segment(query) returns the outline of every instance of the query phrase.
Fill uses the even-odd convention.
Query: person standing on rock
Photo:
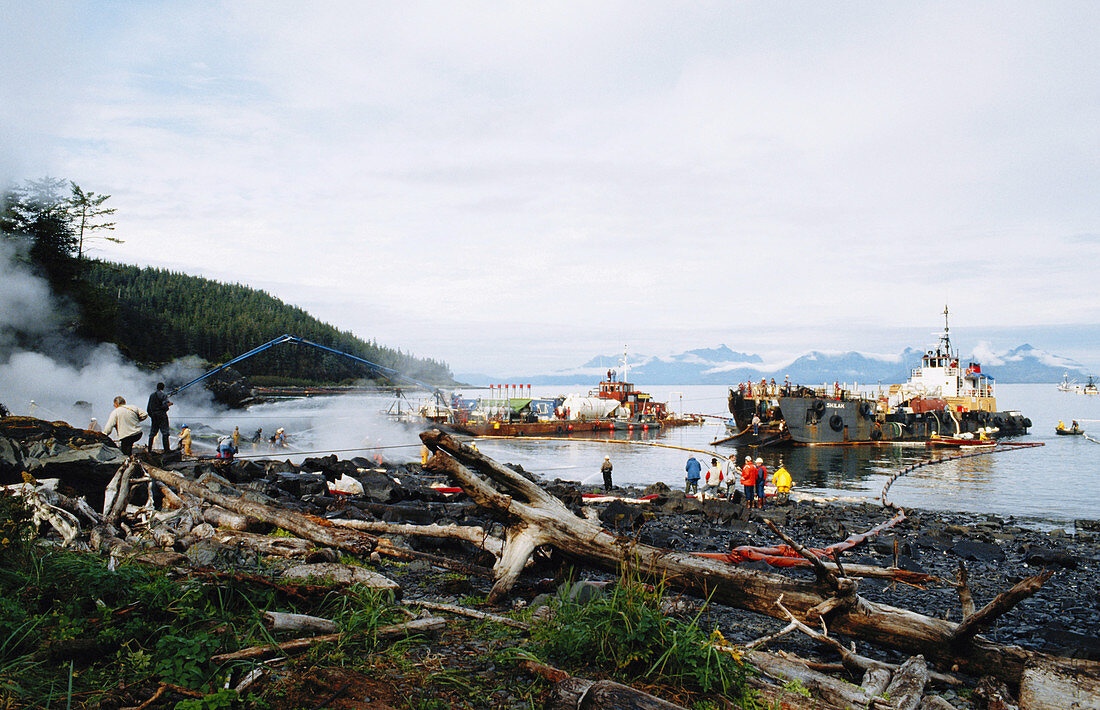
[[[685,466],[686,474],[686,480],[685,493],[689,495],[698,493],[698,485],[701,475],[701,464],[694,456],[690,456]]]
[[[603,478],[605,491],[610,491],[612,487],[612,471],[613,467],[609,456],[605,456],[604,461],[601,467],[601,471]]]
[[[148,417],[147,413],[133,406],[126,404],[126,400],[121,396],[116,396],[113,401],[114,407],[104,426],[104,433],[110,435],[111,431],[116,431],[119,438],[118,443],[119,449],[127,456],[132,455],[132,447],[141,437],[143,433],[141,422]]]
[[[746,456],[744,465],[741,471],[741,482],[745,497],[745,504],[747,508],[751,508],[755,507],[756,482],[756,469],[751,456]]]
[[[181,429],[179,437],[180,448],[182,455],[190,457],[192,454],[192,444],[191,431],[188,425],[184,424]]]
[[[160,382],[156,385],[156,390],[150,395],[147,406],[148,414],[152,424],[148,448],[151,454],[158,431],[161,433],[163,452],[168,454],[169,448],[169,429],[168,410],[172,403],[168,399],[164,383]]]
[[[761,510],[765,509],[766,498],[764,488],[768,474],[768,470],[762,458],[758,457],[755,461],[756,471],[756,482],[755,486],[756,490],[757,505]]]
[[[235,448],[239,450],[240,438],[239,426],[236,426],[232,434],[233,444]]]

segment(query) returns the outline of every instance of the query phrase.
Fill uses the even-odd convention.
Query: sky
[[[893,352],[934,342],[947,303],[959,349],[1032,345],[1100,367],[1100,288],[1095,269],[1100,260],[1100,4],[1093,2],[604,2],[504,3],[460,2],[0,2],[0,184],[53,175],[110,197],[121,245],[101,243],[93,254],[113,261],[161,267],[262,289],[362,338],[448,362],[456,373],[523,374],[573,367],[597,354],[630,351],[658,356],[722,344],[774,360],[812,349]]]

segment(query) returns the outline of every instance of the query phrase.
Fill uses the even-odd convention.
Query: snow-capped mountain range
[[[640,385],[669,384],[728,384],[774,378],[780,383],[787,377],[796,384],[811,384],[835,382],[874,384],[904,382],[913,368],[919,366],[922,350],[908,348],[896,355],[867,353],[810,351],[792,360],[766,362],[760,355],[737,352],[724,345],[718,347],[691,350],[675,355],[659,356],[630,355],[628,380]],[[1032,383],[1059,382],[1067,372],[1071,379],[1083,380],[1090,374],[1084,366],[1070,359],[1048,353],[1025,344],[1005,352],[995,352],[982,344],[969,355],[960,355],[960,360],[981,362],[984,371],[1003,383]],[[527,375],[511,380],[534,384],[571,384],[601,379],[609,370],[620,368],[621,355],[598,355],[577,367],[548,373]],[[468,373],[456,375],[457,379],[475,385],[501,382],[500,378]]]

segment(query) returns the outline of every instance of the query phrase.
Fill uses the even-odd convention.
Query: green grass
[[[556,613],[546,622],[538,624],[532,631],[532,649],[536,655],[570,667],[595,667],[627,680],[642,680],[665,683],[688,690],[719,693],[728,698],[739,700],[745,697],[745,669],[738,659],[718,648],[713,637],[698,626],[698,617],[689,622],[665,617],[660,608],[664,592],[662,586],[654,587],[642,583],[636,573],[627,567],[611,591],[582,604],[569,599],[566,584],[556,600]]]
[[[351,677],[389,678],[406,707],[486,707],[489,698],[504,693],[538,708],[548,691],[548,682],[517,669],[518,661],[534,653],[553,662],[630,682],[636,680],[684,691],[703,703],[720,695],[735,701],[743,695],[744,668],[731,656],[720,651],[697,623],[666,618],[659,612],[663,591],[645,585],[629,572],[603,596],[581,606],[559,595],[552,619],[537,622],[530,640],[513,627],[455,617],[435,642],[416,636],[379,643],[376,629],[408,618],[390,593],[359,587],[326,586],[308,596],[226,576],[216,582],[170,577],[163,570],[124,563],[108,571],[105,558],[36,544],[31,538],[29,524],[9,495],[0,499],[0,708],[85,708],[141,704],[164,682],[204,694],[178,703],[180,710],[282,707],[302,702],[310,693],[309,676],[317,669],[341,669]],[[209,660],[213,655],[278,640],[260,621],[265,610],[305,613],[333,619],[342,633],[340,641],[319,645],[291,659],[245,699],[222,689],[226,679],[238,679],[256,664],[249,660],[220,665]],[[485,601],[481,594],[467,594],[462,604],[479,607]],[[446,572],[444,582],[461,586],[467,580]],[[512,617],[531,619],[531,609],[512,610]],[[450,659],[443,668],[435,658]],[[79,645],[91,651],[73,653]]]

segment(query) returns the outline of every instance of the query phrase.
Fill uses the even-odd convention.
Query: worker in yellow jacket
[[[191,430],[185,423],[180,430],[179,439],[180,448],[183,456],[192,456],[191,442]]]
[[[778,469],[773,475],[773,482],[777,489],[776,502],[782,504],[789,502],[789,496],[792,485],[792,479],[790,474],[784,466],[781,461]]]

